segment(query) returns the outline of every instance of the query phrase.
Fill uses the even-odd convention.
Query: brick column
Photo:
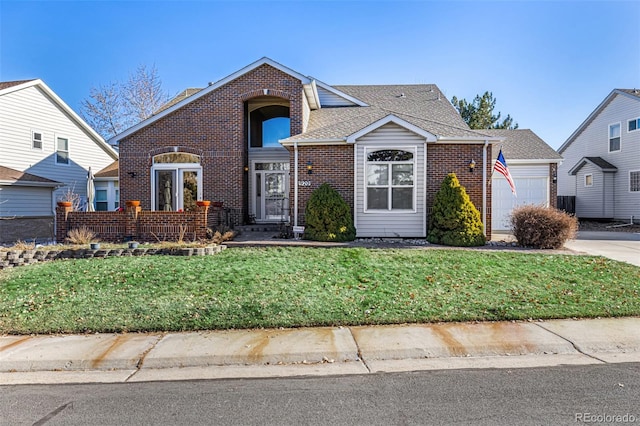
[[[196,207],[195,224],[196,239],[205,239],[207,232],[207,225],[209,205],[208,203],[203,203],[203,205],[198,204]]]
[[[57,243],[63,243],[66,238],[68,230],[68,214],[74,209],[71,207],[57,205],[56,210],[56,220],[55,224],[56,228],[55,238]]]
[[[141,210],[141,206],[126,203],[125,212],[125,240],[135,240],[138,236],[138,214]]]

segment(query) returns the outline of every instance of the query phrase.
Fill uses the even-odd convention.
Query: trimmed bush
[[[355,239],[356,232],[353,222],[351,210],[349,206],[344,200],[339,193],[328,184],[324,183],[312,193],[306,206],[305,215],[305,227],[304,238],[317,241],[351,241]]]
[[[430,218],[429,232],[427,238],[429,242],[436,244],[442,244],[450,246],[480,246],[486,243],[480,214],[471,201],[464,187],[460,185],[455,173],[450,173],[444,180],[435,197],[433,208]]]
[[[557,209],[533,205],[525,205],[516,208],[512,211],[510,219],[513,234],[519,246],[541,249],[554,249],[561,248],[568,239],[574,238],[578,228],[578,223],[577,218]]]

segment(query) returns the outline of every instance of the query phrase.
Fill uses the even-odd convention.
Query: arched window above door
[[[200,156],[193,154],[181,152],[173,152],[169,153],[166,153],[153,156],[153,164],[159,164],[182,163],[200,163]]]

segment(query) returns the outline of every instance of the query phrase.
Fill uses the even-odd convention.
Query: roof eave
[[[348,142],[344,138],[326,138],[322,139],[298,139],[292,140],[286,139],[278,141],[285,147],[305,145],[343,145]]]
[[[5,186],[14,186],[37,187],[45,187],[58,188],[66,185],[62,183],[50,182],[37,182],[29,181],[7,180],[0,180],[0,185]]]

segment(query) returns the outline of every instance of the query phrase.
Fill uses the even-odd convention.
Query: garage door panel
[[[516,186],[517,198],[513,196],[506,179],[499,177],[492,180],[492,230],[510,230],[509,216],[512,210],[516,207],[521,205],[532,204],[547,206],[549,205],[548,188],[548,178],[514,178],[514,182]]]

